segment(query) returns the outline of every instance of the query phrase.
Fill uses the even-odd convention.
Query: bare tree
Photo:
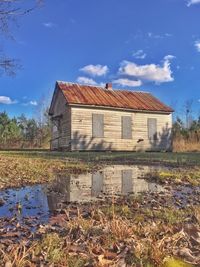
[[[30,1],[24,0],[0,0],[0,29],[1,35],[5,38],[10,38],[14,39],[12,35],[11,26],[17,22],[20,17],[25,15],[33,11],[34,10],[41,4],[42,0],[28,0]],[[7,74],[8,75],[15,75],[16,71],[20,66],[20,65],[18,60],[5,55],[1,49],[0,54],[0,73],[2,74],[3,72]]]
[[[183,108],[184,109],[185,119],[186,128],[188,129],[189,128],[191,124],[193,119],[192,117],[193,111],[192,106],[193,108],[193,103],[194,103],[193,99],[191,99],[186,101],[185,102]]]

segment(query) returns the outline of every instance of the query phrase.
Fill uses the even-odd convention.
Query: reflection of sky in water
[[[108,166],[103,169],[95,173],[91,173],[76,175],[70,175],[59,177],[50,185],[48,187],[44,185],[30,186],[19,189],[7,190],[0,193],[0,198],[4,200],[5,204],[0,209],[0,217],[11,217],[16,214],[19,217],[34,216],[38,216],[40,221],[48,219],[48,213],[57,209],[63,208],[70,202],[85,202],[98,199],[100,197],[115,195],[123,195],[131,193],[135,193],[136,194],[140,192],[151,191],[158,191],[163,190],[161,186],[151,183],[146,180],[141,178],[150,171],[155,171],[155,167],[141,166],[132,166],[117,165],[113,166]],[[20,203],[22,207],[22,212],[19,214],[16,207],[17,203]]]
[[[45,187],[41,185],[37,185],[35,186],[28,186],[23,188],[17,189],[9,189],[2,192],[0,192],[0,197],[5,203],[4,205],[0,207],[0,217],[13,217],[15,214],[20,220],[20,218],[25,217],[36,216],[40,217],[40,221],[44,221],[47,220],[48,216],[48,211],[49,211],[47,199],[45,191]],[[21,207],[21,211],[16,208],[19,203]]]

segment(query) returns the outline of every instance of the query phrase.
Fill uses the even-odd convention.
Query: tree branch
[[[10,37],[13,39],[10,29],[11,24],[12,24],[16,21],[18,17],[25,15],[31,12],[37,8],[43,1],[41,0],[33,0],[31,5],[30,3],[31,1],[23,0],[0,0],[0,31],[3,33],[4,37]],[[1,73],[4,72],[8,75],[12,76],[16,74],[16,70],[21,67],[20,66],[19,61],[15,59],[9,58],[11,57],[0,56],[0,67]],[[27,4],[28,1],[28,6]]]

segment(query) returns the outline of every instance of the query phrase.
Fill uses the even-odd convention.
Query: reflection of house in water
[[[154,191],[159,189],[157,185],[150,183],[146,180],[141,178],[150,172],[155,171],[155,167],[143,166],[132,166],[116,165],[107,167],[102,171],[92,174],[92,186],[93,184],[92,191],[93,195],[96,196],[102,192],[107,195],[116,194],[121,194],[136,193],[147,191]]]
[[[99,196],[104,195],[121,194],[136,193],[147,191],[160,191],[162,188],[158,185],[150,183],[146,180],[141,178],[146,174],[150,172],[155,171],[155,167],[143,166],[133,166],[115,165],[106,167],[102,170],[93,173],[81,174],[76,176],[72,175],[68,175],[67,177],[59,177],[54,183],[48,195],[48,202],[51,210],[59,207],[58,203],[67,202],[82,202],[94,200]]]

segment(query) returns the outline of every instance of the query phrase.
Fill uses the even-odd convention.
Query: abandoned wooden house
[[[149,93],[143,92],[119,90],[112,89],[112,84],[108,83],[105,88],[94,86],[89,86],[65,82],[56,82],[55,90],[53,96],[49,112],[52,122],[51,150],[83,151],[87,150],[100,151],[108,150],[113,151],[164,151],[171,150],[171,143],[172,114],[173,110],[153,96]]]

